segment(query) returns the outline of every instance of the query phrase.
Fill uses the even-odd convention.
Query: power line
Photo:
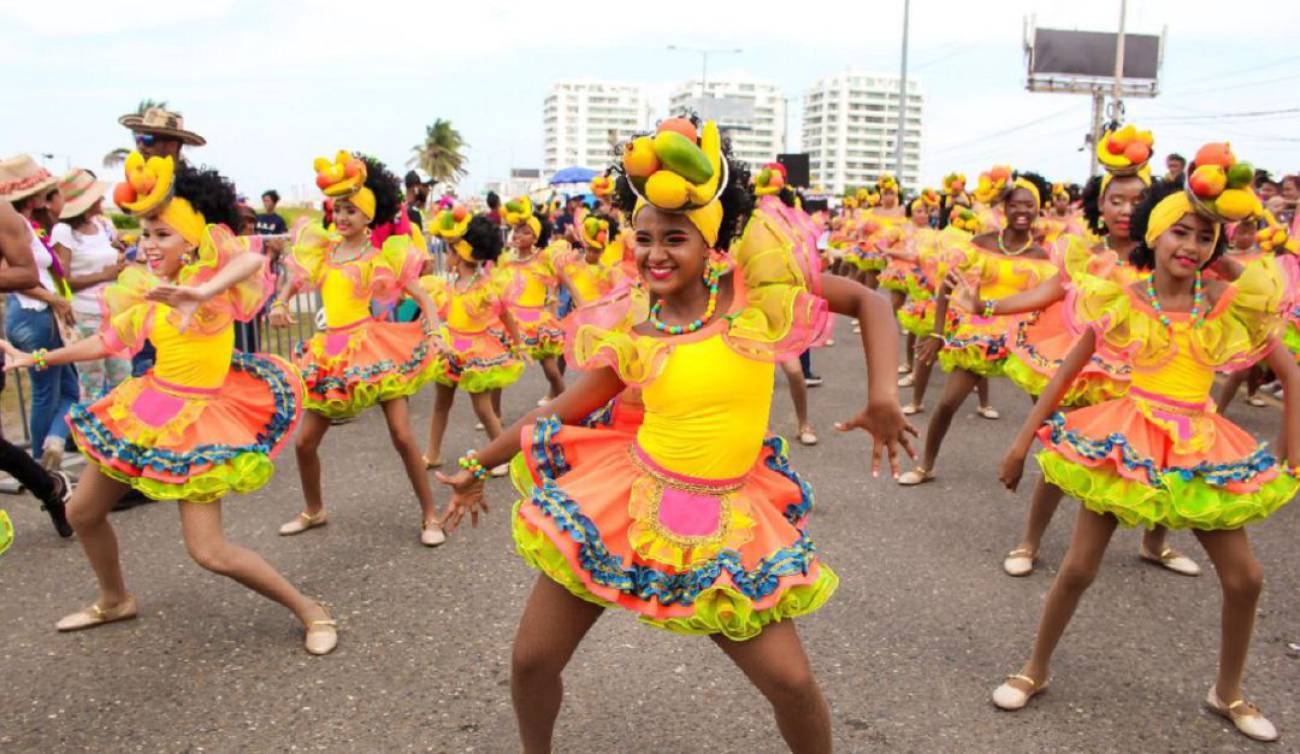
[[[1030,127],[1047,121],[1078,109],[1079,105],[1075,103],[1062,109],[1034,119],[994,132],[983,135],[966,141],[953,144],[933,150],[930,154],[942,154],[1018,132]]]
[[[1216,74],[1203,78],[1191,85],[1198,86],[1208,81],[1212,81],[1267,69],[1276,66],[1300,60],[1300,55],[1293,55],[1242,69]],[[1183,93],[1177,89],[1168,93],[1172,94]]]
[[[1165,93],[1169,96],[1186,96],[1210,93],[1221,93],[1226,89],[1235,90],[1291,81],[1292,80],[1300,79],[1300,75],[1291,74],[1291,75],[1256,81],[1227,83],[1212,87],[1193,90],[1177,90]]]

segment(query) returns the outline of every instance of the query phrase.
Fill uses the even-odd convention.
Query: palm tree
[[[411,149],[415,153],[408,161],[408,167],[417,166],[436,182],[445,183],[452,183],[467,174],[466,165],[467,159],[463,151],[467,146],[461,135],[448,120],[436,119],[433,124],[426,126],[424,141]]]
[[[104,167],[111,169],[121,165],[132,150],[129,148],[116,148],[105,155],[102,161]],[[143,99],[138,102],[136,110],[137,115],[143,116],[146,110],[153,108],[161,108],[165,109],[167,106],[167,101],[155,101],[151,99]]]

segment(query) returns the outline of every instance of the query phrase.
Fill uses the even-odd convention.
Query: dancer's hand
[[[915,359],[918,364],[925,365],[930,365],[934,363],[940,350],[944,344],[943,339],[935,334],[928,334],[915,345]]]
[[[269,324],[275,328],[284,328],[296,323],[297,319],[289,312],[288,307],[277,301],[277,304],[273,305],[268,320]]]
[[[908,436],[918,437],[918,431],[908,422],[896,401],[883,404],[870,404],[859,414],[850,421],[835,424],[837,431],[846,432],[860,428],[871,434],[873,439],[871,472],[873,477],[878,477],[883,456],[887,454],[892,476],[896,478],[901,472],[901,451],[905,451],[914,461],[917,455]]]
[[[1017,448],[1012,448],[1003,459],[999,471],[999,480],[1012,492],[1016,491],[1023,474],[1024,466],[1027,453]]]
[[[447,511],[438,524],[449,532],[455,531],[467,511],[470,515],[472,528],[477,528],[480,511],[485,515],[489,510],[484,495],[484,486],[482,480],[476,479],[468,470],[460,470],[453,475],[448,476],[440,472],[435,472],[435,477],[444,484],[452,488],[452,497]]]
[[[199,305],[212,298],[215,293],[204,286],[177,286],[164,284],[155,287],[146,293],[145,299],[170,306],[180,314],[180,321],[176,329],[184,332],[187,328]]]
[[[949,271],[945,279],[945,284],[951,288],[950,303],[962,311],[971,314],[977,313],[979,308],[978,291],[976,287],[972,286],[968,280],[954,271]]]
[[[0,351],[3,351],[4,357],[4,364],[3,371],[8,372],[20,369],[33,367],[35,363],[30,354],[19,349],[6,340],[0,339]]]

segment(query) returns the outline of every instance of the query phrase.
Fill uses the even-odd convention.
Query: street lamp
[[[701,87],[701,97],[707,96],[707,71],[709,54],[738,54],[744,51],[740,48],[699,48],[675,45],[668,45],[667,49],[673,51],[679,51],[695,53],[700,55],[702,64]]]

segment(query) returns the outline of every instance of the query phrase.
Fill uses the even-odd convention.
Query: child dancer
[[[295,447],[306,505],[303,512],[279,528],[282,536],[296,535],[328,523],[322,493],[319,447],[333,420],[354,417],[377,403],[382,406],[391,439],[419,501],[422,514],[420,543],[432,547],[444,542],[424,464],[410,427],[407,399],[432,379],[438,368],[437,349],[428,337],[437,320],[432,301],[417,282],[426,254],[412,244],[409,235],[392,231],[401,204],[398,180],[378,161],[340,151],[332,162],[324,158],[316,159],[317,183],[334,202],[334,230],[328,230],[304,218],[294,225],[292,253],[284,260],[294,274],[287,276],[273,309],[271,324],[285,327],[291,320],[286,303],[295,288],[305,285],[318,291],[323,302],[326,330],[297,345],[294,357],[306,385],[306,414]],[[405,293],[415,298],[424,314],[424,322],[399,323],[375,320],[371,302],[390,303]],[[377,247],[372,230],[386,237]]]
[[[1223,591],[1219,673],[1205,703],[1252,739],[1276,740],[1278,731],[1243,695],[1241,686],[1263,575],[1243,526],[1260,521],[1291,500],[1300,487],[1293,464],[1300,458],[1300,408],[1289,396],[1300,384],[1300,372],[1285,350],[1276,348],[1288,295],[1277,265],[1248,267],[1233,285],[1203,278],[1202,269],[1223,250],[1222,223],[1255,199],[1247,184],[1229,189],[1197,182],[1197,172],[1215,158],[1229,167],[1236,161],[1226,149],[1202,152],[1192,166],[1191,183],[1203,193],[1197,197],[1176,184],[1156,183],[1133,217],[1133,235],[1140,239],[1132,261],[1153,276],[1123,287],[1110,280],[1086,277],[1077,280],[1068,300],[1067,317],[1080,339],[1041,396],[1003,462],[999,478],[1014,491],[1035,434],[1046,448],[1037,458],[1047,480],[1082,502],[1071,546],[1047,597],[1031,659],[992,694],[1001,709],[1018,710],[1049,684],[1051,655],[1096,572],[1116,525],[1191,528],[1215,565]],[[1288,457],[1282,463],[1263,445],[1215,412],[1208,396],[1216,369],[1245,368],[1265,357],[1289,391],[1282,441]],[[1062,415],[1053,412],[1072,381],[1098,349],[1125,355],[1133,370],[1127,396]]]
[[[690,158],[689,177],[669,170],[670,160],[649,160],[656,140],[639,136],[626,150],[618,201],[635,228],[637,262],[650,299],[634,288],[574,313],[567,350],[585,373],[578,384],[462,462],[463,471],[441,479],[455,489],[450,527],[468,512],[475,523],[483,507],[483,468],[515,457],[513,472],[522,495],[511,521],[517,548],[541,573],[521,619],[513,654],[512,691],[525,753],[548,752],[562,696],[561,672],[579,643],[607,606],[621,606],[651,624],[680,633],[709,635],[771,701],[783,736],[792,750],[828,753],[831,744],[828,712],[791,619],[817,610],[834,591],[838,578],[818,560],[802,527],[812,504],[811,487],[791,470],[782,440],[765,439],[776,361],[798,353],[823,330],[829,309],[859,317],[869,370],[868,408],[840,429],[867,428],[876,440],[874,464],[907,443],[908,427],[897,406],[894,371],[897,344],[887,302],[844,279],[826,278],[821,294],[808,288],[810,260],[794,258],[795,246],[759,214],[749,217],[746,170],[725,156],[717,126],[709,121],[696,142],[680,124],[664,141],[675,158]],[[641,386],[645,417],[635,431],[577,426],[628,386]]]
[[[505,204],[505,220],[511,231],[510,239],[513,249],[499,267],[499,274],[507,278],[506,286],[511,295],[507,306],[520,329],[526,351],[530,357],[541,365],[549,385],[548,399],[557,396],[564,391],[564,381],[557,360],[564,352],[564,331],[559,328],[555,315],[548,307],[551,295],[557,284],[554,255],[559,247],[549,245],[551,229],[550,223],[535,213],[530,199],[524,195]]]
[[[311,654],[327,654],[337,645],[336,626],[322,606],[301,594],[257,554],[226,541],[222,532],[221,499],[230,492],[250,492],[263,486],[274,472],[273,460],[299,420],[303,388],[296,372],[277,357],[233,351],[235,321],[253,320],[273,289],[265,259],[229,229],[237,221],[235,188],[217,173],[134,152],[125,161],[127,180],[113,192],[116,204],[141,217],[141,250],[149,267],[131,265],[102,294],[103,326],[99,334],[56,350],[25,353],[4,342],[12,368],[42,369],[139,349],[148,338],[157,349],[156,363],[143,377],[126,379],[98,402],[76,405],[68,416],[72,433],[88,462],[66,512],[96,575],[101,593],[90,607],[62,618],[56,626],[59,631],[76,631],[136,617],[138,604],[125,586],[109,511],[126,490],[134,489],[156,500],[179,500],[182,533],[189,554],[204,568],[229,577],[288,607],[306,627],[305,648]]]

